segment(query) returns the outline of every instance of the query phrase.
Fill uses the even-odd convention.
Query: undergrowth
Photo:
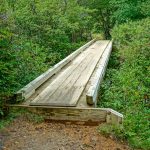
[[[149,101],[150,95],[149,91],[150,83],[150,60],[149,62],[150,54],[150,50],[149,46],[150,36],[149,32],[150,26],[150,18],[140,21],[127,23],[113,29],[112,34],[114,41],[114,49],[112,53],[107,71],[106,76],[103,83],[101,87],[100,96],[99,107],[107,107],[112,108],[124,114],[124,119],[123,126],[115,128],[111,127],[100,129],[114,134],[127,140],[131,146],[135,148],[148,149],[150,148],[150,135],[149,125],[150,116],[149,118],[150,110],[150,105]]]
[[[44,122],[44,116],[42,115],[37,114],[30,112],[25,109],[17,108],[19,109],[11,109],[8,114],[7,116],[2,119],[1,118],[0,125],[0,129],[2,129],[6,127],[6,126],[11,124],[14,120],[20,117],[23,119],[25,119],[27,121],[34,123],[39,123]]]

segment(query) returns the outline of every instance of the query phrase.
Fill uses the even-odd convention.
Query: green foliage
[[[92,27],[90,23],[91,17],[91,10],[80,5],[74,0],[67,1],[55,0],[48,0],[44,1],[40,0],[1,0],[0,11],[0,74],[0,116],[6,114],[5,110],[5,104],[11,103],[15,103],[13,96],[15,92],[38,76],[46,70],[61,60],[71,53],[77,48],[79,47],[88,40],[91,39],[91,29]]]
[[[93,23],[94,25],[93,32],[102,32],[105,38],[106,39],[110,39],[111,35],[111,31],[116,24],[120,24],[131,21],[139,20],[150,16],[150,1],[148,0],[90,0],[92,1],[86,0],[81,0],[81,5],[85,6],[93,10],[93,19],[94,19]]]
[[[3,118],[0,122],[0,130],[4,128],[8,125],[16,118],[25,113],[26,111],[22,109],[23,110],[15,109],[17,110],[13,109],[12,109],[8,115],[6,116],[8,117]]]
[[[42,123],[44,120],[44,116],[35,114],[30,112],[26,112],[26,114],[25,115],[27,120],[35,123]]]
[[[149,104],[150,92],[149,94],[150,80],[150,67],[149,69],[150,63],[149,59],[150,57],[150,51],[149,44],[150,36],[149,32],[150,26],[150,19],[148,18],[143,20],[135,22],[130,22],[126,24],[121,25],[113,29],[112,34],[114,41],[115,47],[116,47],[113,53],[106,76],[105,80],[102,86],[100,107],[110,107],[123,113],[125,117],[124,119],[123,128],[124,126],[123,133],[124,137],[128,139],[129,143],[133,146],[137,148],[147,149],[150,145],[149,134],[149,115],[150,113]]]
[[[8,125],[14,121],[14,119],[18,118],[19,117],[23,117],[21,118],[27,121],[30,121],[37,124],[38,123],[40,123],[44,121],[44,116],[37,114],[39,115],[30,112],[25,109],[21,108],[17,108],[9,110],[11,112],[6,116],[8,117],[3,118],[0,122],[0,130],[4,128]]]
[[[98,129],[99,132],[107,137],[109,137],[111,133],[111,136],[115,139],[121,140],[125,141],[125,138],[123,132],[124,134],[124,130],[123,126],[119,125],[121,126],[117,126],[104,123],[105,124],[100,125],[100,127]]]
[[[110,39],[111,35],[110,34],[110,30],[111,30],[113,26],[113,21],[112,23],[111,16],[114,8],[113,6],[110,2],[109,0],[102,0],[104,1],[96,0],[91,0],[93,1],[85,0],[80,0],[82,1],[82,5],[87,6],[89,8],[93,10],[93,16],[94,22],[93,20],[94,25],[93,32],[102,32],[105,39]]]
[[[150,17],[150,1],[148,0],[111,0],[110,2],[115,9],[113,10],[115,10],[113,14],[112,15],[112,19],[118,24],[130,21],[137,20],[148,17],[149,15]]]

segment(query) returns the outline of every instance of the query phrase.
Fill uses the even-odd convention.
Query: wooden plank
[[[80,121],[81,123],[81,121],[102,122],[106,122],[106,118],[108,113],[106,108],[102,109],[100,108],[98,109],[80,108],[68,107],[55,107],[35,106],[11,106],[14,107],[22,107],[27,109],[37,114],[42,115],[47,119],[53,120],[57,120]]]
[[[73,71],[77,69],[78,68],[76,67],[81,68],[82,64],[83,66],[84,61],[88,60],[90,60],[86,58],[90,56],[89,55],[90,48],[89,46],[88,50],[85,51],[81,54],[74,60],[72,62],[69,67],[64,70],[55,80],[40,93],[35,99],[31,101],[31,105],[35,105],[35,103],[38,103],[40,106],[40,103],[38,101],[42,99],[42,103],[46,103],[44,102],[47,101],[46,97],[50,97],[66,80],[71,75]]]
[[[72,89],[76,88],[76,90],[70,98],[69,96],[70,102],[69,101],[70,105],[74,105],[78,103],[76,102],[80,99],[79,98],[81,95],[84,89],[92,74],[97,63],[102,55],[104,51],[106,46],[107,46],[107,43],[105,43],[102,47],[102,44],[100,49],[100,47],[98,47],[99,51],[101,49],[97,55],[97,52],[95,57],[93,57],[91,64],[88,64],[88,65],[84,71],[83,70],[82,74],[75,84],[74,84],[72,88],[74,88]],[[68,93],[69,95],[70,90]],[[101,48],[103,47],[104,45],[104,48]]]
[[[22,95],[22,98],[25,99],[29,98],[35,91],[35,89],[36,89],[47,80],[53,75],[56,73],[63,67],[78,55],[88,47],[95,42],[95,39],[91,41],[86,44],[71,54],[60,62],[53,67],[51,68],[47,71],[38,77],[23,88],[16,93],[16,95],[20,95],[18,96]],[[33,92],[30,92],[31,91]]]
[[[100,84],[104,76],[108,61],[111,53],[112,47],[112,41],[111,41],[105,50],[105,51],[101,59],[98,64],[96,72],[94,76],[90,81],[91,82],[91,86],[89,88],[86,94],[86,99],[87,103],[91,105],[92,104],[96,103],[98,94],[98,89],[99,91]]]
[[[113,124],[118,125],[122,124],[123,120],[123,115],[120,113],[112,109],[108,108],[86,108],[68,107],[55,107],[41,106],[37,106],[19,105],[11,105],[8,107],[15,108],[24,108],[29,110],[32,112],[43,116],[44,118],[52,120],[67,121],[71,121],[88,122],[105,122],[109,124]]]
[[[78,100],[88,81],[99,59],[108,43],[108,42],[104,41],[102,42],[97,42],[97,44],[94,44],[98,47],[97,48],[90,50],[89,58],[84,60],[84,62],[80,63],[79,61],[80,64],[78,68],[74,70],[68,78],[66,78],[65,82],[61,85],[53,95],[51,91],[47,90],[45,91],[53,96],[48,97],[41,97],[44,99],[42,99],[39,101],[33,101],[36,103],[31,102],[31,105],[44,105],[63,106],[74,106],[76,105]],[[53,89],[53,86],[51,86],[51,89]],[[59,80],[63,80],[63,77],[62,79]],[[100,50],[101,47],[101,52]]]
[[[112,124],[119,125],[123,123],[123,115],[120,113],[112,109],[108,109],[106,120],[106,121],[108,124]]]
[[[31,101],[30,105],[55,105],[55,101],[57,106],[58,105],[56,101],[57,101],[58,98],[62,98],[61,95],[63,91],[64,93],[65,86],[72,83],[69,82],[74,82],[75,78],[76,79],[75,77],[73,81],[72,78],[74,76],[78,77],[76,76],[78,76],[77,72],[73,72],[77,74],[73,74],[70,70],[70,72],[66,72],[66,74],[65,75],[63,74],[62,76],[58,76],[57,80],[53,80],[55,81],[51,84],[41,93],[32,101]],[[85,63],[79,63],[79,65],[78,69],[85,69],[83,68],[85,64]],[[89,62],[91,60],[87,59],[84,59],[85,62],[85,60]],[[64,76],[66,75],[68,76]],[[64,83],[65,81],[65,85]]]
[[[85,60],[87,61],[83,64],[81,65],[83,66],[79,67],[78,68],[75,72],[74,71],[71,75],[66,81],[53,96],[53,97],[48,98],[51,99],[52,99],[51,104],[51,105],[64,106],[74,106],[77,104],[71,104],[70,101],[72,99],[69,99],[73,96],[74,92],[78,89],[75,87],[74,88],[73,86],[82,74],[87,66],[87,64],[91,63],[91,56],[90,58]],[[72,86],[73,88],[71,89]],[[48,102],[49,104],[49,101]]]

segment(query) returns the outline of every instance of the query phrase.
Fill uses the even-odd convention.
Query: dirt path
[[[47,122],[39,123],[37,124],[27,120],[27,119],[23,117],[19,117],[8,127],[0,132],[0,150],[129,150],[129,148],[125,145],[121,144],[118,142],[109,138],[106,138],[98,133],[97,128],[97,126],[87,126],[71,124],[67,123],[67,124]]]

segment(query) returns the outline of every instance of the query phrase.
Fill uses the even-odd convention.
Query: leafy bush
[[[87,41],[90,37],[91,28],[90,23],[91,17],[90,15],[91,11],[87,8],[82,7],[75,1],[66,1],[66,3],[59,0],[55,1],[51,0],[41,1],[21,0],[15,1],[10,1],[2,0],[0,7],[0,69],[0,117],[6,115],[7,111],[5,104],[11,103],[15,103],[15,100],[13,98],[13,93],[14,93],[28,83],[38,76],[46,70],[61,60],[71,53],[77,48]]]
[[[119,111],[123,113],[125,118],[123,124],[124,128],[123,131],[124,137],[128,139],[129,143],[133,146],[137,148],[141,148],[146,149],[150,146],[150,141],[149,134],[150,136],[149,123],[149,115],[150,111],[149,106],[149,101],[150,95],[149,91],[150,83],[150,60],[149,62],[150,54],[150,49],[149,45],[150,37],[150,18],[148,18],[143,20],[135,22],[131,22],[119,26],[114,28],[112,32],[112,36],[114,40],[114,44],[116,48],[114,49],[109,65],[107,72],[106,77],[103,83],[101,93],[101,100],[99,105],[103,107],[110,107]]]
[[[4,105],[9,102],[8,101],[14,92],[32,80],[38,75],[47,69],[47,65],[44,62],[46,58],[46,54],[44,52],[43,54],[43,49],[36,44],[34,44],[30,41],[25,38],[20,37],[20,39],[16,38],[12,35],[11,34],[11,38],[6,36],[1,38],[0,41],[1,46],[0,53],[1,51],[0,60],[0,106],[4,108]],[[3,114],[2,109],[1,111],[0,110],[2,116]],[[11,31],[7,31],[8,33]],[[5,44],[8,43],[10,44]]]

